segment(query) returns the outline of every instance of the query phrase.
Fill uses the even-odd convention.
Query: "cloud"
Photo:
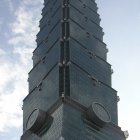
[[[31,30],[32,32],[34,28],[32,27],[35,27],[30,25],[33,25],[34,21],[33,23],[33,16],[32,12],[27,9],[25,8],[27,7],[19,7],[19,9],[15,12],[16,20],[12,25],[12,27],[11,25],[12,31],[15,35],[18,34],[16,35],[20,34],[22,35],[26,33],[27,34],[28,32],[27,31],[31,32]]]
[[[21,63],[25,64],[26,65],[29,63],[32,55],[33,48],[31,47],[32,48],[24,47],[25,48],[20,47],[22,48],[18,47],[14,49],[14,53],[17,54],[15,53],[19,54],[20,59]]]
[[[39,21],[39,20],[41,17],[41,16],[40,12],[42,7],[41,2],[40,0],[35,2],[31,0],[31,1],[24,0],[20,7],[18,9],[15,13],[16,20],[15,21],[15,22],[10,25],[12,30],[12,35],[10,39],[9,40],[9,44],[13,46],[14,52],[19,54],[21,62],[25,64],[29,60],[29,56],[30,56],[33,54],[31,53],[36,46],[35,40],[36,38],[35,34],[36,35],[39,29],[38,27]],[[36,6],[39,6],[40,4],[40,7],[36,8]]]
[[[0,132],[6,132],[10,131],[11,128],[17,128],[21,127],[22,123],[22,109],[21,111],[23,97],[24,98],[28,93],[28,88],[27,83],[28,73],[31,68],[31,62],[32,52],[36,45],[35,41],[37,32],[38,32],[39,28],[38,29],[39,20],[41,17],[41,13],[40,13],[42,6],[43,0],[35,0],[37,1],[31,0],[23,0],[16,11],[14,11],[14,14],[15,18],[14,22],[9,24],[9,25],[11,32],[8,36],[8,44],[10,48],[11,46],[11,52],[8,51],[8,53],[4,50],[0,49],[0,59],[1,57],[0,64],[1,62],[0,69],[0,78],[1,76],[0,85]],[[7,0],[12,11],[12,4],[11,0]]]
[[[19,64],[5,63],[7,64],[2,64],[0,68],[0,78],[1,76],[0,85],[0,123],[0,130],[1,132],[10,130],[9,129],[9,128],[14,127],[18,127],[20,126],[22,121],[21,120],[22,113],[21,108],[22,104],[22,100],[26,94],[27,92],[27,84],[25,84],[27,80],[26,72],[23,71],[25,71],[23,65],[21,67]],[[8,89],[11,85],[12,84],[14,85],[9,89]]]
[[[27,6],[31,6],[34,7],[32,6],[38,7],[36,6],[42,5],[44,0],[35,0],[37,1],[32,0],[28,1],[30,0],[24,0],[23,3],[23,4]]]
[[[0,49],[0,56],[1,58],[4,54],[5,56],[5,51],[2,49]]]
[[[0,125],[0,131],[7,131],[10,125],[10,127],[12,127],[16,125],[17,126],[18,121],[19,123],[19,119],[21,122],[21,116],[20,118],[18,117],[21,112],[21,105],[23,97],[24,96],[26,95],[27,91],[27,84],[25,84],[27,77],[25,74],[28,74],[24,71],[24,67],[19,65],[20,64],[14,64],[10,62],[3,61],[0,66],[0,78],[1,76],[0,85]],[[17,121],[17,123],[14,124],[15,121]],[[25,90],[26,88],[26,92]]]

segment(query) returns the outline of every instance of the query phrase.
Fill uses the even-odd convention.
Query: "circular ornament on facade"
[[[87,112],[87,114],[90,120],[100,126],[104,126],[105,124],[110,122],[111,120],[110,114],[108,112],[105,108],[104,106],[99,103],[92,103],[92,104],[89,108]]]
[[[39,109],[35,109],[30,115],[27,121],[26,125],[26,129],[31,131],[34,132],[38,130],[45,122],[46,118],[46,113],[43,111]]]

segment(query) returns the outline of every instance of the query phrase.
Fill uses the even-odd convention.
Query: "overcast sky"
[[[41,12],[43,0],[0,0],[0,140],[19,140],[22,133],[22,100],[28,93],[28,85],[27,80],[29,71],[32,67],[32,51],[35,49],[36,45],[35,41],[38,30],[38,22],[41,17]],[[128,130],[130,134],[129,140],[139,140],[140,110],[140,96],[139,92],[140,84],[140,20],[140,7],[139,9],[140,1],[138,0],[96,0],[99,8],[99,13],[101,16],[102,21],[101,24],[105,32],[104,41],[108,46],[109,51],[108,56],[108,62],[112,64],[112,67],[114,71],[112,78],[112,84],[113,88],[117,90],[119,95],[121,99],[119,103],[119,124],[122,128],[122,130]]]

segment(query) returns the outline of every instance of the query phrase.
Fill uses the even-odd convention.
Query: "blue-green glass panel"
[[[33,68],[29,74],[29,92],[31,92],[35,87],[39,85],[39,84],[45,76],[45,75],[49,74],[48,73],[52,68],[53,66],[54,68],[54,65],[58,64],[59,59],[60,55],[60,46],[58,41],[51,49],[47,54],[45,54],[43,59]]]
[[[42,140],[60,140],[62,139],[58,139],[61,137],[62,133],[63,119],[63,105],[62,105],[57,109],[56,109],[54,113],[51,114],[52,118],[53,116],[53,121],[51,126],[47,132],[46,130],[46,134],[45,132],[41,137]]]
[[[103,33],[102,29],[96,21],[97,21],[98,18],[99,21],[99,17],[97,17],[97,18],[95,21],[90,18],[90,17],[83,14],[83,15],[76,9],[72,6],[70,8],[70,19],[76,23],[78,23],[76,24],[82,27],[82,28],[88,32],[93,34],[93,35],[101,40],[103,39]]]
[[[93,102],[98,102],[104,105],[107,109],[111,115],[111,121],[116,124],[117,124],[117,95],[115,90],[108,86],[102,83],[98,83],[97,81],[90,78],[87,73],[86,73],[81,69],[75,65],[73,63],[70,67],[70,97],[75,100],[84,105],[85,106],[89,107],[92,103]]]
[[[33,60],[34,66],[38,64],[36,63],[39,63],[40,59],[41,61],[45,55],[50,52],[51,49],[55,46],[59,47],[60,46],[59,39],[60,38],[56,38],[56,40],[52,40],[55,42],[52,42],[48,41],[48,45],[50,43],[53,45],[49,46],[48,46],[44,43],[41,44],[40,47],[36,48],[36,49],[33,53]]]
[[[98,14],[94,12],[91,12],[87,7],[86,9],[86,13],[83,13],[83,11],[81,11],[76,7],[75,6],[75,5],[71,3],[69,7],[70,7],[70,17],[74,17],[72,18],[76,20],[79,19],[81,20],[80,17],[85,18],[85,21],[87,16],[87,19],[92,21],[93,22],[98,25],[100,24],[100,19]],[[77,19],[76,16],[75,15],[77,15]]]
[[[40,21],[40,28],[43,28],[45,26],[49,27],[48,29],[49,31],[50,27],[48,26],[48,24],[53,25],[51,24],[56,24],[54,23],[58,21],[57,20],[61,18],[62,11],[60,3],[58,6],[57,2],[54,6],[55,7],[50,8],[48,12],[44,15]]]
[[[70,37],[77,42],[77,43],[90,50],[92,50],[96,53],[94,54],[98,53],[96,54],[98,55],[105,60],[106,60],[106,52],[107,54],[106,44],[105,44],[100,40],[91,35],[78,25],[72,21],[70,23]]]
[[[41,86],[34,89],[34,91],[27,96],[24,100],[23,109],[23,126],[24,132],[26,129],[26,123],[29,116],[35,108],[40,109],[46,112],[56,101],[57,99],[58,101],[59,95],[59,68],[57,65],[42,82]]]
[[[79,10],[84,12],[85,14],[86,12],[86,8],[90,9],[91,12],[97,12],[97,5],[89,0],[70,0],[70,4],[76,5],[74,6],[78,8],[76,9],[80,9]]]
[[[46,42],[46,39],[49,39],[47,38],[51,36],[50,33],[51,35],[54,31],[56,35],[59,36],[60,36],[61,28],[60,19],[59,17],[56,21],[51,23],[51,20],[49,24],[49,25],[44,28],[37,34],[37,39],[36,39],[38,47],[40,43],[41,45],[42,41],[44,41]],[[51,37],[50,39],[52,39]],[[48,27],[49,26],[49,29]]]
[[[111,86],[111,65],[109,64],[105,61],[99,57],[98,57],[90,52],[86,49],[72,41],[70,41],[70,60],[75,63],[80,67],[89,73],[93,76],[100,81],[102,81],[102,82],[107,84],[107,85]]]

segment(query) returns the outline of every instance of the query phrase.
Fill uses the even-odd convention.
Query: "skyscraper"
[[[118,99],[117,92],[111,86],[111,75],[112,73],[111,66],[107,61],[107,51],[106,45],[103,41],[103,30],[100,26],[100,18],[97,12],[98,9],[95,0],[44,0],[44,7],[42,11],[42,18],[40,21],[40,30],[37,36],[36,43],[37,41],[37,47],[33,53],[33,68],[29,73],[29,93],[23,102],[23,134],[20,140],[125,140],[125,136],[118,125],[118,114],[117,105]]]

